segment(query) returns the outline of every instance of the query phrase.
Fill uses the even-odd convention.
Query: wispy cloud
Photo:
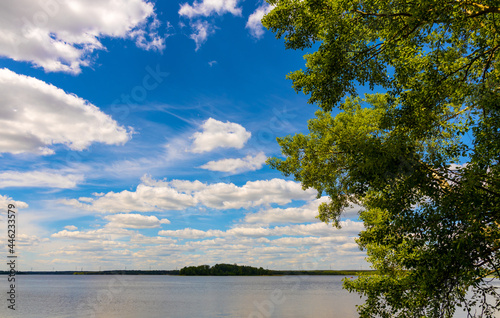
[[[196,52],[207,39],[210,34],[214,33],[213,26],[207,22],[205,21],[197,21],[190,24],[191,28],[195,31],[190,35],[190,38],[194,40],[196,45],[196,50],[195,48]]]
[[[214,26],[207,21],[200,18],[204,17],[208,17],[216,15],[220,16],[226,14],[231,14],[235,16],[241,16],[243,10],[238,5],[238,0],[202,0],[202,2],[198,2],[196,1],[191,5],[187,3],[182,4],[178,12],[179,16],[188,18],[196,21],[189,23],[194,32],[189,37],[194,40],[196,44],[196,52],[206,40],[210,34],[214,33]]]
[[[264,16],[265,15],[271,11],[274,7],[266,3],[260,6],[250,15],[246,24],[246,26],[253,38],[259,39],[263,36],[265,31],[261,21]]]
[[[80,174],[63,174],[54,172],[40,171],[19,172],[17,171],[0,172],[0,188],[17,187],[32,187],[55,188],[73,188],[75,187],[84,180],[84,176]]]

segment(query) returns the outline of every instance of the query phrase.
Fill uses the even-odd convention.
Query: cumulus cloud
[[[55,188],[72,188],[76,187],[78,183],[82,182],[84,178],[83,175],[68,174],[64,174],[40,171],[20,172],[14,171],[0,172],[0,188],[15,187],[32,187]]]
[[[67,225],[69,226],[65,226],[64,228],[70,231],[75,231],[79,228],[73,225]]]
[[[134,192],[126,190],[117,193],[111,192],[96,198],[83,198],[68,200],[61,200],[61,203],[80,208],[93,211],[114,213],[119,212],[150,212],[166,210],[179,210],[196,205],[196,199],[191,195],[179,192],[173,188],[166,186],[148,186],[140,183]]]
[[[246,24],[246,27],[249,31],[252,37],[253,37],[257,39],[263,38],[262,37],[264,33],[264,28],[261,22],[262,18],[274,8],[274,6],[271,6],[267,3],[260,6],[250,15]]]
[[[135,244],[146,244],[150,245],[151,244],[165,246],[165,244],[172,244],[177,242],[178,241],[170,238],[158,236],[151,237],[142,235],[142,234],[137,233],[130,237],[130,243]]]
[[[14,204],[15,206],[15,208],[28,208],[28,204],[24,202],[20,201],[17,201],[8,196],[4,195],[0,195],[0,206],[5,207],[6,207],[10,204]]]
[[[329,225],[321,223],[268,227],[240,224],[226,230],[214,229],[204,230],[189,228],[159,231],[158,236],[146,236],[128,229],[108,226],[96,230],[70,231],[66,230],[53,234],[50,248],[45,248],[46,253],[42,255],[52,258],[56,256],[69,261],[75,257],[89,259],[100,263],[103,259],[116,261],[120,264],[134,262],[145,265],[152,264],[163,267],[170,267],[224,262],[228,260],[239,263],[276,268],[315,269],[325,269],[332,265],[338,268],[359,267],[366,255],[358,247],[354,240],[363,227],[362,222],[345,221],[340,231]],[[56,239],[62,239],[75,243],[62,245]],[[76,240],[85,240],[84,244],[77,243]]]
[[[186,229],[176,230],[165,230],[159,231],[159,235],[164,236],[168,236],[186,239],[197,239],[210,237],[214,237],[223,236],[225,232],[218,230],[214,230],[204,231],[195,229],[187,228]]]
[[[245,223],[254,224],[262,224],[285,223],[295,223],[316,222],[320,222],[316,217],[318,214],[318,208],[321,203],[328,202],[329,198],[327,197],[323,197],[310,202],[301,207],[279,208],[273,208],[260,211],[256,213],[250,213],[245,216],[244,221]]]
[[[91,63],[94,51],[106,49],[99,39],[106,37],[119,38],[128,38],[134,40],[139,48],[161,50],[164,46],[164,39],[159,36],[157,30],[159,24],[154,11],[154,4],[146,0],[125,0],[121,1],[103,0],[75,0],[71,1],[51,0],[34,2],[30,0],[3,1],[0,13],[0,55],[8,57],[17,61],[27,61],[49,72],[66,72],[76,74],[81,73],[81,66],[87,66]]]
[[[48,238],[42,239],[34,235],[28,235],[23,233],[21,234],[17,234],[16,237],[16,245],[21,246],[27,247],[36,246],[43,242],[45,242],[49,239],[46,239]],[[1,243],[7,245],[7,241],[5,238],[5,242],[3,239]]]
[[[279,246],[290,246],[321,245],[334,242],[337,243],[347,243],[352,241],[352,237],[346,236],[340,235],[342,236],[332,236],[316,237],[312,236],[300,237],[283,237],[276,239],[270,241],[271,244]]]
[[[0,69],[0,96],[2,96],[2,106],[0,110],[0,152],[17,154],[27,152],[42,154],[52,154],[53,150],[47,146],[57,144],[64,144],[74,150],[83,150],[95,142],[99,142],[107,144],[123,144],[130,139],[131,132],[120,126],[113,119],[85,100],[35,78],[17,74],[7,69]]]
[[[310,200],[314,198],[316,194],[316,190],[310,189],[304,191],[300,183],[275,178],[270,180],[249,181],[244,185],[239,187],[231,183],[221,183],[213,184],[195,194],[196,198],[204,205],[211,208],[222,209],[230,209],[247,208],[275,203],[278,204],[287,204],[295,200]]]
[[[161,186],[170,187],[170,186],[183,193],[193,194],[193,193],[207,188],[208,185],[197,180],[192,181],[186,180],[181,180],[175,179],[171,181],[156,181],[150,178],[142,178],[143,183],[148,185],[155,186]]]
[[[195,239],[213,237],[256,237],[291,236],[304,236],[327,237],[341,236],[340,242],[345,240],[345,234],[355,235],[364,229],[362,222],[356,222],[348,220],[341,222],[343,228],[340,230],[334,228],[330,225],[323,223],[302,224],[287,226],[265,227],[249,227],[239,226],[225,231],[217,230],[209,230],[205,231],[187,228],[179,230],[165,230],[159,231],[158,235],[188,239]],[[339,239],[330,239],[334,241]]]
[[[211,161],[199,167],[205,169],[212,171],[216,171],[234,173],[239,173],[249,171],[253,171],[261,169],[267,158],[263,151],[254,156],[249,155],[244,158],[228,159],[224,159],[216,161]]]
[[[107,224],[107,227],[126,228],[140,229],[151,228],[157,228],[161,226],[161,224],[170,224],[170,221],[167,219],[159,219],[155,216],[147,216],[139,214],[116,214],[103,217],[107,220],[111,222]]]
[[[236,16],[240,16],[242,12],[241,8],[237,7],[238,3],[238,0],[202,0],[202,2],[198,2],[196,1],[191,5],[187,3],[182,4],[180,9],[178,13],[180,16],[184,16],[189,18],[193,18],[201,16],[207,17],[215,14],[220,15],[224,14],[229,13]]]
[[[111,240],[119,238],[133,235],[135,233],[128,230],[121,228],[113,228],[103,228],[95,230],[82,231],[78,231],[70,230],[72,231],[64,230],[60,231],[51,235],[51,237],[56,238],[74,239],[83,240]]]
[[[300,183],[278,179],[250,181],[240,187],[232,183],[226,183],[204,184],[198,181],[177,180],[167,181],[156,181],[145,175],[142,183],[138,185],[135,191],[110,192],[98,197],[60,200],[61,203],[83,209],[100,212],[150,212],[168,210],[180,210],[198,205],[218,209],[232,209],[247,208],[264,205],[277,204],[286,204],[296,200],[312,200],[315,196],[317,191],[310,189],[304,191]]]
[[[234,148],[241,149],[251,136],[251,133],[247,131],[244,127],[236,123],[232,123],[228,121],[226,123],[210,118],[201,125],[202,132],[197,132],[190,138],[194,139],[191,152],[199,153],[208,152],[220,147],[223,148]]]
[[[274,224],[298,223],[315,222],[321,222],[316,217],[318,214],[318,208],[321,203],[326,203],[330,201],[329,197],[325,196],[311,201],[300,207],[276,208],[265,209],[254,213],[247,213],[243,221],[248,224],[267,224],[265,225]],[[351,206],[343,210],[342,217],[348,219],[357,219],[359,211],[364,208],[355,204],[351,204]]]

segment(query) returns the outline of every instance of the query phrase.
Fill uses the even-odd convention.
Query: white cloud
[[[104,37],[121,38],[129,38],[135,41],[138,47],[145,49],[153,49],[162,50],[164,46],[164,39],[157,34],[158,22],[154,9],[154,4],[146,0],[75,0],[71,1],[51,0],[35,2],[31,0],[3,1],[0,13],[0,55],[8,57],[18,61],[28,61],[48,72],[66,72],[76,74],[81,73],[81,66],[87,66],[91,63],[94,51],[106,49],[99,40]]]
[[[211,171],[215,171],[235,173],[239,173],[249,171],[253,171],[261,169],[267,158],[263,151],[254,156],[249,155],[244,158],[230,159],[224,159],[216,161],[211,161],[199,167]]]
[[[241,149],[249,138],[251,137],[251,133],[247,131],[244,127],[236,123],[232,123],[228,121],[226,123],[210,118],[201,125],[202,132],[197,132],[191,137],[194,139],[193,143],[192,152],[199,153],[211,151],[219,147],[226,148],[234,148]]]
[[[275,208],[263,210],[256,213],[250,213],[245,216],[244,222],[252,224],[294,223],[319,222],[316,218],[318,214],[318,208],[321,203],[328,202],[329,198],[327,197],[323,197],[310,202],[301,207],[281,208]]]
[[[152,179],[150,175],[146,175],[141,178],[142,183],[149,186],[164,187],[171,187],[175,188],[179,192],[191,194],[198,191],[205,189],[209,186],[197,180],[192,181],[175,179],[171,181],[160,181]]]
[[[327,237],[329,236],[319,237],[307,236],[305,237],[284,237],[276,239],[270,241],[271,244],[281,246],[294,246],[317,245],[321,245],[332,242],[341,243],[347,243],[352,241],[352,237],[346,236],[335,236]]]
[[[259,39],[263,36],[264,32],[264,28],[261,22],[262,18],[274,8],[274,6],[271,6],[266,3],[260,6],[250,15],[246,24],[246,27],[254,38]]]
[[[64,228],[70,231],[75,231],[79,228],[73,225],[67,225],[69,226],[65,226]]]
[[[248,208],[257,206],[273,204],[286,204],[296,200],[310,200],[315,197],[316,191],[312,189],[304,191],[300,183],[279,179],[250,181],[242,186],[237,186],[231,183],[204,184],[198,181],[177,180],[169,181],[156,181],[147,176],[143,176],[143,183],[138,185],[135,191],[110,192],[102,196],[91,198],[84,197],[79,199],[61,200],[60,203],[91,211],[116,213],[117,212],[150,212],[168,210],[179,210],[198,205],[218,209],[231,209]]]
[[[205,231],[187,228],[179,230],[165,230],[159,231],[158,235],[188,239],[195,239],[213,237],[254,237],[291,236],[338,237],[338,239],[331,239],[332,241],[336,240],[345,241],[346,234],[350,234],[355,235],[364,229],[362,222],[356,222],[348,220],[341,222],[342,226],[340,230],[322,222],[321,223],[303,224],[287,226],[278,226],[270,228],[266,227],[249,227],[239,226],[226,231],[216,230],[211,230]]]
[[[169,238],[158,236],[151,237],[142,235],[138,233],[130,237],[130,243],[135,244],[152,244],[164,246],[166,244],[172,244],[177,242],[178,241],[170,238]]]
[[[164,236],[168,236],[187,239],[197,239],[210,237],[214,237],[223,236],[225,232],[218,230],[214,230],[204,231],[195,229],[187,228],[186,229],[176,230],[165,230],[159,231],[158,235]]]
[[[318,208],[321,203],[327,203],[331,200],[326,196],[324,196],[319,199],[316,199],[300,207],[280,208],[272,208],[259,211],[260,212],[245,214],[244,222],[248,224],[261,224],[265,225],[274,224],[300,223],[313,222],[321,222],[316,217],[319,215]],[[355,204],[351,204],[351,206],[345,209],[342,214],[342,217],[346,219],[357,219],[359,211],[364,208]]]
[[[93,202],[93,198],[85,197],[81,197],[77,200],[84,202],[90,203]]]
[[[195,194],[195,197],[205,206],[218,209],[232,209],[247,208],[274,203],[281,204],[285,204],[289,203],[293,200],[310,200],[314,198],[316,194],[316,190],[310,189],[304,191],[300,183],[275,178],[271,180],[248,181],[245,185],[239,187],[231,183],[221,183],[213,184]]]
[[[196,204],[196,200],[191,195],[182,193],[168,186],[148,186],[140,183],[134,192],[126,190],[117,193],[111,192],[96,198],[80,198],[77,200],[62,200],[61,203],[76,207],[93,211],[114,213],[119,212],[149,212],[167,210],[180,210]]]
[[[67,174],[54,173],[50,172],[37,171],[23,172],[9,171],[0,173],[0,188],[13,187],[33,187],[56,188],[72,188],[76,187],[78,183],[82,182],[84,178],[83,175]]]
[[[192,6],[187,3],[182,4],[179,11],[179,15],[191,18],[202,16],[207,17],[215,14],[220,15],[224,14],[229,13],[236,16],[241,16],[242,9],[237,7],[238,3],[238,0],[202,0],[202,2],[195,1]]]
[[[89,240],[95,240],[104,241],[102,240],[110,241],[115,239],[133,235],[135,232],[121,228],[115,228],[109,227],[95,230],[83,231],[73,231],[63,230],[58,232],[51,235],[51,237],[56,238],[76,239]],[[112,244],[113,242],[109,242]]]
[[[210,34],[214,33],[212,25],[205,21],[197,21],[195,22],[190,24],[191,28],[196,31],[190,35],[190,38],[194,40],[196,45],[195,51],[197,51],[206,40]]]
[[[157,228],[161,226],[161,224],[170,224],[170,221],[167,219],[163,219],[159,220],[156,216],[146,216],[139,214],[116,214],[103,217],[107,220],[111,222],[106,225],[107,227],[126,228],[140,229],[151,228]]]
[[[11,198],[11,197],[4,195],[0,195],[0,206],[5,207],[6,207],[10,204],[14,204],[16,209],[28,208],[28,204],[24,202],[20,201],[16,201]]]
[[[129,140],[131,132],[120,126],[113,119],[85,100],[35,78],[17,74],[7,69],[0,69],[0,96],[2,96],[2,106],[0,110],[0,152],[6,152],[16,154],[26,152],[42,154],[52,154],[53,150],[47,147],[54,144],[64,144],[75,150],[83,150],[95,142],[110,144],[123,144]]]
[[[36,246],[40,244],[42,242],[48,240],[46,239],[41,239],[36,236],[32,235],[28,235],[23,233],[24,234],[17,234],[16,237],[16,245],[21,246],[29,247],[32,246]]]
[[[263,266],[278,269],[327,269],[330,265],[337,269],[348,268],[359,268],[366,254],[360,250],[354,240],[363,226],[361,222],[345,221],[341,230],[337,230],[330,225],[319,223],[269,227],[250,227],[244,224],[225,230],[214,229],[204,230],[188,228],[158,232],[159,236],[146,236],[131,230],[107,226],[98,230],[70,231],[66,230],[53,234],[50,242],[39,242],[36,248],[42,255],[51,259],[57,258],[64,262],[68,262],[76,258],[88,260],[88,264],[97,264],[112,268],[125,263],[143,267],[164,268],[174,268],[188,265],[211,264],[229,261],[252,266]],[[86,240],[82,244],[76,240]]]
[[[238,7],[238,0],[202,0],[202,2],[198,2],[196,1],[191,5],[187,3],[182,4],[178,12],[179,15],[191,19],[202,17],[207,17],[215,15],[219,15],[220,16],[229,13],[235,16],[241,16],[242,9]],[[206,21],[204,21],[199,19],[194,22],[189,23],[193,32],[189,37],[194,40],[196,44],[196,52],[200,47],[210,34],[214,33],[214,26]]]

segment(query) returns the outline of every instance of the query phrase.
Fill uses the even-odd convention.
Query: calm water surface
[[[51,317],[55,318],[70,317],[102,317],[106,318],[153,317],[247,317],[251,318],[264,317],[337,317],[346,318],[357,317],[355,305],[362,302],[357,294],[350,294],[341,288],[343,277],[337,276],[212,277],[150,276],[84,276],[30,275],[17,277],[16,300],[16,313],[8,310],[5,296],[1,302],[0,317],[15,317],[32,318]],[[2,275],[0,285],[4,291],[7,287],[6,277]]]
[[[44,318],[83,317],[122,318],[209,317],[246,317],[250,318],[279,317],[287,318],[302,317],[322,318],[326,317],[351,318],[358,317],[354,306],[363,302],[358,295],[349,293],[342,289],[342,276],[299,276],[245,277],[198,277],[164,276],[95,276],[31,275],[17,276],[16,295],[16,311],[7,310],[7,276],[0,276],[0,286],[2,290],[0,317]],[[455,317],[466,317],[460,313]],[[495,284],[500,286],[500,281]]]

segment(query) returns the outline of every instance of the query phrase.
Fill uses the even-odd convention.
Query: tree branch
[[[486,9],[473,14],[467,16],[466,18],[473,18],[490,13],[500,13],[500,8],[496,7],[489,7]],[[482,6],[485,7],[487,6]]]
[[[402,16],[411,17],[412,15],[408,13],[400,13],[388,14],[376,13],[364,12],[359,10],[355,10],[354,12],[359,13],[366,16],[386,17],[395,17]]]

